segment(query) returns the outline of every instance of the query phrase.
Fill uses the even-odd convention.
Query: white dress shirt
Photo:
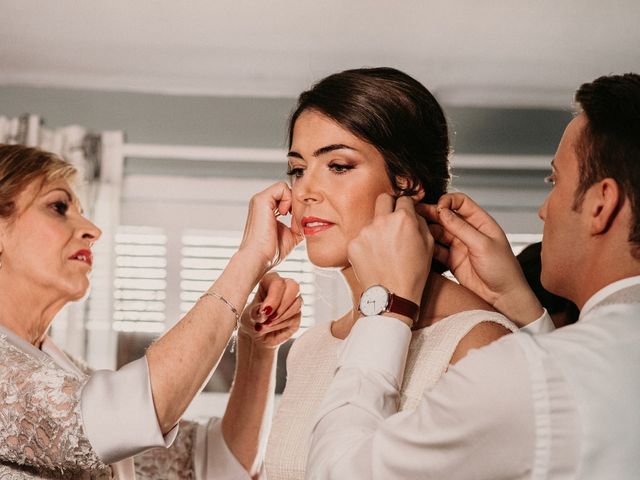
[[[433,390],[427,393],[416,411],[398,413],[398,392],[411,333],[406,325],[390,317],[365,317],[356,323],[341,352],[336,375],[320,410],[314,430],[307,472],[311,479],[540,479],[545,478],[626,479],[637,478],[640,471],[640,293],[640,276],[613,283],[596,294],[585,304],[578,323],[555,331],[547,314],[516,334],[504,337],[488,346],[471,352],[447,372]]]

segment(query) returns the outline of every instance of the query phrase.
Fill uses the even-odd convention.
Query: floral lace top
[[[103,463],[93,449],[83,428],[80,397],[82,390],[92,371],[79,361],[73,361],[79,371],[75,373],[63,368],[45,354],[33,355],[19,348],[0,332],[0,479],[117,479],[114,467]],[[178,435],[170,448],[154,448],[134,457],[136,479],[195,479],[193,453],[197,424],[182,421]]]

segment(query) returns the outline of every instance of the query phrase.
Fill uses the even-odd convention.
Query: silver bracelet
[[[201,295],[199,299],[200,300],[207,296],[210,296],[220,300],[228,307],[235,317],[236,321],[236,325],[232,334],[232,341],[230,350],[231,354],[235,352],[237,334],[240,327],[240,321],[241,317],[236,307],[223,296],[215,291],[208,291]]]

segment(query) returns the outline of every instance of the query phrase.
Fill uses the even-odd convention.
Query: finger
[[[481,248],[490,239],[488,237],[451,210],[447,208],[441,208],[439,212],[440,218],[440,223],[447,232],[458,239],[470,249]]]
[[[415,204],[412,198],[407,196],[401,196],[396,200],[395,205],[395,211],[404,210],[412,216],[410,217],[416,217]]]
[[[278,201],[277,206],[277,211],[282,215],[286,215],[290,212],[292,204],[292,193],[290,187],[284,183],[281,183],[280,186],[281,189],[279,193],[275,198]]]
[[[394,211],[395,201],[394,197],[388,194],[384,193],[378,196],[375,203],[374,216],[389,214]]]
[[[443,246],[435,242],[434,247],[433,258],[442,264],[450,268],[449,262],[450,254],[450,250],[444,246]]]
[[[443,219],[442,212],[447,210],[454,211],[460,219],[461,218],[477,230],[492,236],[501,235],[502,230],[494,219],[490,215],[468,196],[462,193],[457,192],[443,195],[439,200],[437,208],[441,224]]]
[[[261,329],[258,335],[260,337],[272,337],[276,335],[279,335],[284,332],[289,332],[293,333],[299,327],[300,323],[301,314],[299,313],[283,321],[278,324],[274,324],[268,325],[261,324]]]
[[[455,238],[452,234],[446,231],[441,225],[435,224],[428,224],[429,230],[435,241],[444,245],[451,245],[451,244]]]
[[[262,323],[275,313],[280,305],[282,297],[285,291],[286,287],[285,281],[279,277],[275,280],[271,281],[268,285],[267,293],[263,301],[261,310],[262,316],[260,320]]]
[[[255,303],[246,308],[242,315],[242,323],[248,326],[253,326],[261,316],[260,311],[261,307],[261,303]]]
[[[427,219],[428,222],[435,222],[435,223],[439,222],[438,205],[418,203],[415,208],[417,213],[421,216]]]
[[[288,185],[284,182],[279,182],[263,190],[260,194],[256,195],[256,199],[258,202],[265,201],[268,207],[272,212],[276,210],[276,208],[281,215],[286,215],[290,211],[292,203],[292,194]]]
[[[295,298],[292,304],[285,310],[281,313],[278,313],[277,317],[275,317],[271,320],[269,320],[264,324],[271,326],[277,326],[287,321],[301,313],[303,305],[303,298],[300,296]]]
[[[299,295],[300,289],[298,283],[290,279],[285,279],[285,290],[283,291],[279,306],[273,312],[264,322],[267,326],[271,324],[275,325],[300,312],[302,303],[301,303]]]
[[[304,238],[304,235],[297,229],[297,226],[294,227],[295,224],[292,223],[292,227],[290,227],[281,222],[277,222],[278,238],[283,239],[288,239],[287,242],[281,242],[281,246],[286,246],[285,251],[280,252],[282,261]],[[293,228],[296,228],[298,232],[294,232]],[[287,245],[282,245],[284,243]]]
[[[454,192],[450,193],[447,193],[438,198],[437,207],[442,208],[447,208],[451,210],[456,210],[463,209],[467,213],[481,208],[466,194],[459,192]]]
[[[294,215],[292,215],[291,221],[291,225],[290,230],[297,242],[296,244],[303,240],[304,238],[304,234],[302,230],[301,231],[301,226]]]
[[[291,337],[300,327],[301,315],[299,314],[289,319],[286,323],[275,326],[270,326],[270,330],[266,330],[267,339],[265,339],[268,343],[279,344]]]

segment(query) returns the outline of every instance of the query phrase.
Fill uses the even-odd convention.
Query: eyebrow
[[[320,148],[313,152],[312,156],[316,157],[338,150],[343,150],[343,149],[355,151],[357,152],[357,149],[344,144],[332,144]],[[287,155],[288,157],[292,157],[296,158],[303,159],[302,155],[295,151],[289,151]]]
[[[73,197],[69,191],[67,189],[59,187],[56,187],[46,192],[45,195],[49,195],[51,193],[58,191],[60,191],[66,194],[68,198],[69,201],[73,203]]]
[[[66,194],[70,203],[74,204],[78,209],[78,211],[82,214],[84,214],[84,210],[81,205],[79,199],[75,198],[75,200],[73,196],[67,189],[59,187],[52,189],[45,193],[45,195],[58,191],[60,191]]]

